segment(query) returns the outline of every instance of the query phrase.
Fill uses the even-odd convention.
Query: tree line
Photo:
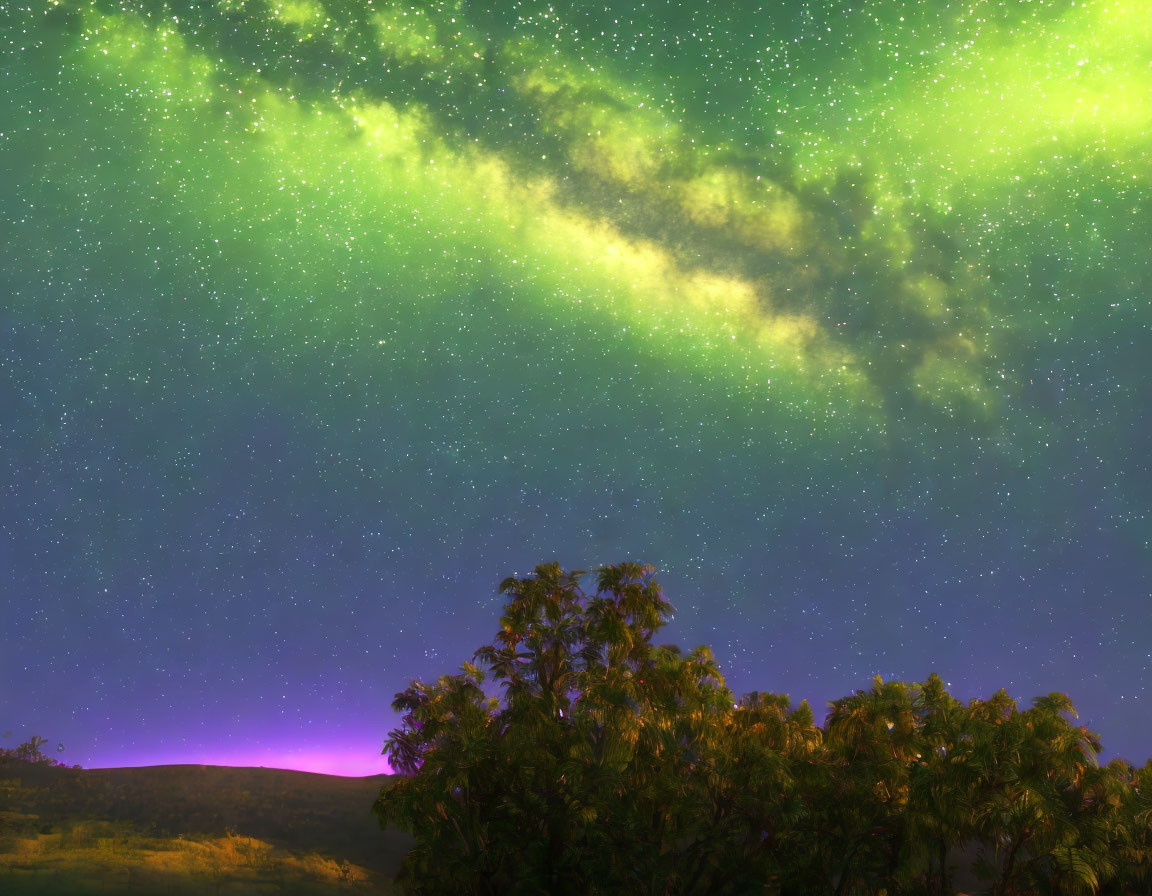
[[[652,641],[673,611],[650,566],[628,563],[596,569],[594,592],[583,589],[584,573],[549,564],[500,585],[506,600],[497,635],[454,675],[412,684],[393,701],[402,719],[383,747],[397,775],[373,805],[381,824],[409,830],[418,839],[398,878],[409,892],[433,894],[832,894],[844,896],[951,896],[961,878],[992,894],[1152,893],[1152,761],[1139,769],[1121,760],[1098,766],[1099,736],[1074,721],[1074,706],[1065,694],[1049,693],[1024,710],[1004,691],[965,703],[950,696],[937,674],[918,684],[875,679],[871,687],[831,702],[822,726],[807,703],[765,691],[733,696],[707,646],[688,652]]]
[[[14,748],[0,748],[0,768],[14,765],[34,765],[56,767],[68,767],[64,762],[43,753],[42,748],[48,741],[37,735],[33,735],[29,740]],[[71,768],[81,768],[78,764]],[[62,745],[58,745],[59,750],[63,749]]]

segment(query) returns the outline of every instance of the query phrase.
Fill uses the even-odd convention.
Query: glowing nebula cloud
[[[4,24],[0,267],[8,285],[0,325],[0,442],[7,490],[0,511],[1,590],[17,596],[0,616],[0,703],[18,725],[76,745],[72,760],[94,765],[184,759],[375,773],[391,695],[409,678],[447,673],[491,634],[500,578],[549,558],[574,566],[632,558],[656,562],[680,615],[669,638],[713,644],[734,688],[783,690],[819,703],[879,673],[917,680],[938,669],[962,697],[1005,685],[1020,697],[1067,689],[1110,746],[1137,754],[1152,740],[1145,690],[1150,664],[1147,424],[1152,163],[1152,24],[1139,2],[779,4],[728,10],[671,4],[520,4],[502,11],[459,0],[436,2],[56,2],[13,11]]]

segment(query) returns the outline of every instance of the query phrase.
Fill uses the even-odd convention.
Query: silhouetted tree
[[[11,763],[20,763],[51,766],[67,767],[65,763],[43,753],[41,748],[49,741],[35,734],[27,741],[14,748],[0,748],[0,764]]]
[[[734,700],[708,647],[687,652],[652,640],[673,612],[650,567],[628,563],[597,569],[592,594],[580,585],[585,574],[548,564],[500,584],[506,600],[497,635],[456,673],[427,684],[415,680],[393,702],[403,719],[384,745],[398,779],[383,790],[373,807],[381,823],[409,830],[418,838],[401,874],[414,893],[506,894],[841,894],[845,896],[945,896],[952,893],[953,865],[973,853],[993,895],[1127,893],[1152,881],[1152,763],[1139,770],[1119,760],[1100,769],[1098,736],[1073,722],[1074,710],[1066,695],[1051,693],[1023,712],[1005,691],[964,704],[950,696],[936,674],[919,684],[875,679],[870,688],[832,702],[822,730],[805,702],[794,707],[787,695],[755,692]]]

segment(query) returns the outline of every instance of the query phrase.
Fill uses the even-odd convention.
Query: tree
[[[714,852],[702,845],[715,840],[715,823],[732,809],[724,800],[726,749],[719,744],[734,701],[707,647],[685,654],[673,646],[653,646],[652,639],[673,612],[649,567],[627,563],[596,570],[596,592],[583,591],[580,571],[566,572],[554,563],[537,567],[531,577],[506,579],[499,590],[508,597],[497,636],[457,675],[444,677],[431,687],[415,681],[393,703],[405,716],[384,749],[402,778],[380,795],[375,808],[382,823],[395,823],[414,832],[422,844],[407,858],[407,873],[420,892],[616,892],[623,888],[662,894],[682,881],[701,893],[717,879]],[[503,691],[498,699],[484,694],[485,668]]]
[[[634,564],[600,567],[586,592],[587,574],[549,563],[500,585],[505,601],[498,632],[457,673],[428,684],[414,680],[393,702],[402,719],[384,746],[397,775],[373,806],[381,824],[403,827],[418,838],[403,867],[408,888],[416,893],[491,894],[547,893],[726,894],[942,896],[952,893],[952,863],[976,846],[993,895],[1110,893],[1147,883],[1152,869],[1152,764],[1138,770],[1120,761],[1098,768],[1099,738],[1073,721],[1074,709],[1065,694],[1047,694],[1023,712],[1005,691],[964,704],[950,696],[936,674],[919,684],[875,679],[869,688],[832,702],[822,729],[806,703],[794,706],[788,696],[756,691],[735,700],[707,646],[688,651],[653,641],[673,612],[650,567]]]
[[[10,763],[14,762],[57,767],[66,767],[65,763],[43,753],[41,748],[49,741],[37,735],[33,735],[29,740],[14,748],[0,748],[0,763]],[[61,745],[58,749],[62,749]]]

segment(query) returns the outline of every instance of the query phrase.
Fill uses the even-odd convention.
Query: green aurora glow
[[[303,415],[318,463],[292,515],[340,519],[336,504],[378,501],[448,554],[507,564],[465,533],[485,528],[509,494],[575,489],[576,508],[610,494],[652,497],[653,542],[623,521],[591,539],[599,548],[673,553],[694,540],[677,523],[703,502],[726,504],[737,532],[716,528],[686,567],[724,566],[787,530],[817,482],[818,506],[851,506],[819,539],[856,541],[866,520],[890,512],[953,520],[973,557],[998,540],[1015,557],[1078,540],[1086,500],[1095,526],[1134,547],[1123,581],[1142,581],[1148,557],[1146,435],[1149,252],[1152,217],[1152,19],[1139,1],[810,4],[721,13],[662,4],[601,10],[530,3],[499,14],[457,2],[60,2],[5,12],[4,211],[10,314],[23,321],[85,322],[88,329],[63,388],[80,405],[97,392],[173,414],[168,424],[137,419],[116,432],[132,446],[174,426],[154,460],[179,512],[194,508],[207,436],[181,416],[242,417],[246,388]],[[99,497],[63,513],[84,518],[77,555],[109,569],[151,549],[144,521],[105,526]],[[605,448],[628,420],[655,436]],[[704,598],[692,598],[686,625],[711,609]],[[543,522],[548,538],[532,548],[570,550]],[[61,436],[29,422],[43,450]],[[725,472],[700,473],[701,456]]]

